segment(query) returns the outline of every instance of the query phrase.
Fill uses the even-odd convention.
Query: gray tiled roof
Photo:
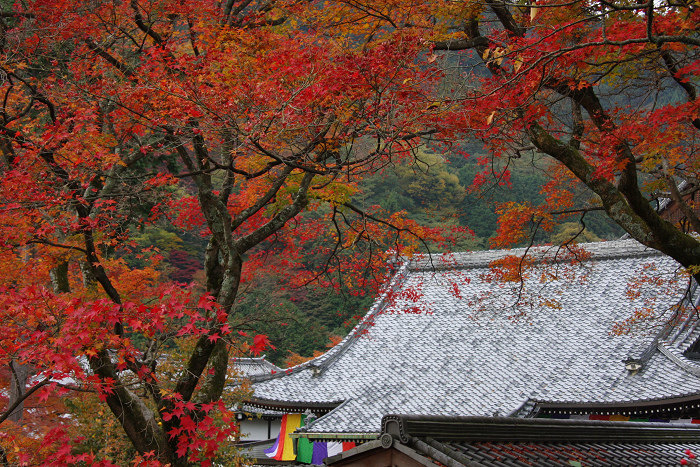
[[[581,465],[594,467],[617,466],[641,467],[646,466],[651,467],[680,465],[679,460],[685,457],[685,451],[700,452],[700,444],[662,443],[624,443],[503,443],[474,442],[461,444],[451,443],[445,445],[461,454],[465,459],[475,462],[484,467],[529,466],[562,466]]]
[[[619,336],[611,334],[614,323],[629,317],[634,309],[647,305],[658,312],[670,309],[682,299],[686,285],[644,287],[635,300],[626,295],[630,282],[642,272],[668,279],[678,271],[676,262],[633,241],[629,240],[584,245],[591,257],[575,264],[567,262],[551,264],[557,250],[531,249],[527,253],[539,256],[544,267],[533,269],[525,283],[489,281],[489,263],[504,256],[525,254],[524,250],[475,252],[419,259],[405,265],[365,317],[365,321],[340,344],[322,356],[255,385],[255,398],[297,403],[345,400],[341,406],[320,418],[308,430],[312,432],[379,432],[382,414],[396,412],[424,415],[513,415],[528,401],[611,403],[664,399],[700,393],[700,377],[678,363],[696,365],[683,357],[677,340],[686,338],[687,331],[673,342],[654,342],[653,332],[643,330],[633,335]],[[628,357],[638,357],[651,347],[652,353],[641,372],[629,374],[622,361]],[[652,346],[675,348],[676,362]],[[312,377],[312,365],[321,368],[320,376]],[[546,276],[556,270],[557,277]]]
[[[237,376],[241,377],[250,378],[282,372],[283,370],[265,359],[264,355],[261,357],[252,358],[246,357],[237,357],[231,359],[231,364],[235,371]]]

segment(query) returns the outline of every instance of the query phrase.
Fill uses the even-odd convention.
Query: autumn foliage
[[[700,232],[692,196],[698,181],[697,137],[700,121],[697,93],[699,8],[693,3],[531,2],[515,5],[502,2],[405,1],[337,2],[171,0],[123,1],[41,0],[15,3],[0,15],[0,91],[3,100],[0,115],[0,317],[0,364],[31,364],[33,374],[26,388],[42,401],[76,390],[93,392],[119,422],[135,450],[137,464],[210,465],[233,430],[225,391],[230,350],[260,353],[268,343],[266,338],[235,333],[235,304],[240,287],[273,269],[295,286],[311,283],[375,292],[386,277],[386,262],[410,256],[430,245],[446,246],[454,232],[422,226],[404,214],[352,203],[364,176],[414,162],[422,143],[451,150],[465,137],[482,139],[490,150],[476,188],[507,182],[510,161],[528,156],[552,176],[543,206],[503,204],[496,246],[531,242],[537,229],[550,230],[559,222],[600,209],[639,241],[669,254],[689,269],[700,264],[699,241],[659,216],[649,201],[670,197],[680,206],[688,223]],[[38,430],[27,425],[5,430],[6,412],[0,444],[13,463],[111,465],[108,457],[75,451],[76,435],[61,423]],[[168,277],[162,261],[185,264],[181,253],[166,258],[131,241],[137,228],[160,222],[200,234],[209,242],[202,262],[204,292],[186,285],[191,274]],[[310,251],[325,259],[320,270],[307,270],[299,264]],[[515,260],[500,267],[509,281],[518,279]],[[587,188],[587,198],[573,197],[574,184]]]
[[[438,76],[414,61],[425,44],[415,33],[396,31],[370,47],[358,47],[353,38],[320,34],[305,22],[314,4],[193,1],[118,2],[42,1],[17,4],[2,14],[2,83],[0,213],[0,312],[3,322],[0,362],[32,365],[24,397],[38,397],[41,402],[76,391],[92,392],[118,421],[137,454],[135,463],[211,464],[236,428],[229,413],[236,396],[226,392],[229,351],[258,354],[270,343],[265,336],[234,332],[234,305],[240,286],[273,267],[296,268],[310,245],[328,258],[323,271],[303,271],[295,277],[298,284],[316,280],[332,286],[335,273],[352,288],[377,288],[386,260],[397,254],[411,255],[425,239],[443,240],[440,230],[426,230],[401,214],[355,208],[350,202],[363,175],[412,158],[412,149],[426,132],[424,96]],[[68,420],[40,431],[25,423],[4,432],[0,444],[12,464],[111,464],[107,451],[81,452],[71,425],[88,421]],[[165,258],[156,250],[130,241],[137,228],[157,222],[170,222],[177,228],[197,232],[209,241],[203,263],[205,292],[186,285],[192,274],[167,277],[166,261],[181,266],[186,258],[177,253]]]
[[[582,234],[590,211],[602,211],[633,238],[672,257],[691,271],[700,263],[698,241],[686,233],[700,230],[696,196],[698,175],[697,136],[700,126],[700,105],[697,97],[700,66],[698,31],[700,12],[694,2],[578,2],[540,1],[519,4],[493,0],[485,2],[339,2],[330,19],[338,22],[338,14],[361,29],[377,31],[371,40],[380,41],[399,30],[420,36],[425,42],[423,59],[442,73],[442,79],[428,99],[436,137],[450,149],[467,137],[483,141],[489,153],[478,158],[485,171],[474,179],[475,189],[487,190],[492,185],[509,184],[509,167],[518,160],[525,160],[551,178],[541,189],[546,199],[541,205],[506,203],[499,208],[499,230],[492,243],[496,248],[534,242],[538,233],[551,232],[560,222],[580,222]],[[671,202],[681,215],[681,222],[670,222],[656,208]]]

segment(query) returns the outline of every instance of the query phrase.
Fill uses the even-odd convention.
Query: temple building
[[[366,452],[382,440],[384,417],[393,414],[438,422],[455,418],[467,426],[474,417],[492,420],[543,419],[567,419],[571,433],[593,426],[619,425],[622,434],[632,420],[651,430],[685,424],[685,432],[676,440],[687,444],[697,433],[692,425],[700,419],[700,323],[695,286],[673,260],[630,239],[581,245],[570,249],[553,247],[477,252],[421,257],[404,263],[360,323],[340,344],[313,360],[287,370],[262,371],[250,376],[255,392],[241,408],[241,412],[297,417],[267,443],[268,455],[254,455],[259,463],[276,456],[277,461],[312,463],[311,451],[318,446],[332,465],[352,465],[350,460],[358,451]],[[274,441],[294,444],[299,450],[283,457],[272,449]],[[600,443],[604,427],[597,431],[591,442]],[[569,456],[574,465],[593,465]]]

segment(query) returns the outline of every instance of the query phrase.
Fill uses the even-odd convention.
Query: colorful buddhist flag
[[[630,417],[629,416],[617,415],[614,415],[610,416],[610,421],[629,421],[630,419]]]
[[[320,465],[323,464],[323,459],[328,458],[327,446],[327,442],[314,442],[313,447],[312,464],[316,464]]]
[[[272,447],[269,448],[264,451],[267,456],[271,458],[275,458],[278,452],[281,453],[282,451],[280,448],[280,441],[283,442],[282,433],[284,433],[286,426],[286,422],[287,416],[286,414],[282,416],[281,425],[281,429],[275,442]]]
[[[299,457],[296,458],[300,462],[315,464],[323,464],[324,459],[356,447],[356,442],[317,442],[312,442],[312,454],[310,460],[306,460],[306,456],[303,460]]]
[[[300,427],[302,418],[302,414],[285,414],[282,418],[280,432],[274,445],[265,451],[266,455],[271,458],[282,461],[295,460],[296,456],[295,456],[293,444],[290,434]]]
[[[313,455],[313,443],[307,438],[299,438],[297,441],[297,455],[296,460],[299,462],[308,464],[312,463]],[[305,426],[306,416],[303,416],[302,418],[301,427]]]
[[[343,442],[328,442],[327,445],[327,456],[330,457],[339,454],[343,451],[342,446]]]

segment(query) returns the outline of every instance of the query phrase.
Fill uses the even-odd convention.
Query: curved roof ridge
[[[700,364],[688,358],[681,352],[671,346],[662,342],[657,345],[658,350],[665,356],[680,368],[687,372],[696,376],[700,376]]]
[[[345,337],[340,343],[321,355],[298,365],[271,374],[252,377],[251,382],[259,382],[282,377],[286,375],[297,373],[306,369],[310,369],[314,368],[318,369],[319,374],[324,371],[335,361],[347,351],[349,347],[372,326],[373,319],[383,308],[390,294],[401,286],[406,277],[406,273],[408,270],[408,262],[405,262],[394,275],[387,286],[383,290],[368,311],[359,322]]]
[[[327,352],[323,355],[319,356],[317,360],[321,360],[324,356],[328,355],[328,358],[320,362],[317,366],[321,372],[326,370],[329,366],[347,351],[349,347],[373,325],[373,318],[384,309],[384,306],[391,293],[397,290],[402,284],[406,278],[409,263],[405,262],[399,269],[386,287],[362,319],[344,339],[335,348],[339,350],[331,355],[331,351]]]
[[[304,431],[309,431],[309,429],[313,427],[314,424],[322,420],[324,417],[329,416],[335,412],[340,410],[352,400],[352,397],[349,397],[343,401],[336,407],[327,413],[323,415],[317,419],[313,420],[310,424],[306,426]]]
[[[408,263],[411,271],[443,270],[450,269],[487,267],[494,261],[509,256],[522,256],[526,254],[533,255],[543,262],[559,260],[563,246],[555,245],[545,245],[523,248],[476,251],[417,256]],[[663,254],[632,239],[618,240],[576,244],[578,248],[583,248],[592,255],[592,260],[597,260],[639,256],[655,256]]]

